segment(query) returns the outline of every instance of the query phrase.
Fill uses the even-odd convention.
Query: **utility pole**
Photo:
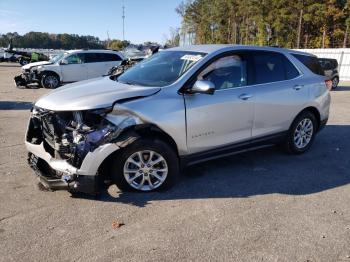
[[[325,44],[326,32],[326,28],[324,25],[323,29],[322,44],[322,48],[324,49],[325,48]]]
[[[122,13],[123,27],[123,42],[125,39],[125,11],[124,0],[123,0],[122,4],[123,2],[122,9]]]
[[[302,22],[303,12],[303,8],[301,8],[300,13],[299,20],[298,29],[297,42],[297,46],[296,46],[298,50],[300,48],[300,44],[301,32]]]
[[[343,48],[346,48],[347,44],[347,40],[349,28],[349,23],[347,23],[346,28],[345,34],[344,35]]]
[[[110,41],[109,32],[107,29],[107,49],[109,47]]]

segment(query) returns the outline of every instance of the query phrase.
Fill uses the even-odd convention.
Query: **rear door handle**
[[[292,87],[294,88],[292,89],[296,90],[300,90],[303,86],[304,85],[296,85]]]
[[[253,97],[253,95],[249,94],[242,94],[238,97],[242,100],[247,100]]]

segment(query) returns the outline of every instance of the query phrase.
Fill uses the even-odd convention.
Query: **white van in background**
[[[62,83],[74,82],[99,77],[108,74],[109,69],[120,64],[124,58],[122,54],[116,51],[110,50],[101,50],[71,50],[53,57],[51,60],[47,61],[32,63],[26,65],[22,67],[22,74],[15,77],[15,82],[17,86],[25,86],[32,83],[37,83],[45,88],[57,88]]]

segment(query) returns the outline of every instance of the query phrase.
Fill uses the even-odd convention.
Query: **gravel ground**
[[[15,89],[12,77],[21,71],[15,64],[4,64],[0,65],[0,255],[0,261],[238,261],[350,261],[350,102],[350,83],[342,83],[338,90],[332,92],[331,116],[327,126],[318,136],[311,150],[302,156],[288,156],[275,147],[216,160],[187,170],[188,174],[171,190],[161,193],[121,193],[114,185],[98,200],[86,197],[74,198],[66,191],[46,192],[38,190],[36,177],[26,163],[26,153],[23,140],[31,103],[49,91],[44,89]],[[118,227],[118,223],[126,224]]]

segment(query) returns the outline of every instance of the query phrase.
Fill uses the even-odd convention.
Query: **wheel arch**
[[[59,81],[62,82],[62,78],[60,74],[58,72],[51,70],[45,70],[40,73],[41,77],[46,74],[52,74],[58,77]]]
[[[293,121],[290,126],[291,127],[295,119],[301,114],[305,112],[310,112],[315,116],[317,123],[317,131],[320,127],[321,121],[321,115],[319,111],[316,107],[313,106],[309,106],[305,108],[301,111],[294,117]]]
[[[146,138],[159,139],[168,144],[172,148],[179,159],[179,154],[178,147],[174,139],[168,134],[163,130],[154,124],[141,124],[137,125],[131,126],[122,131],[122,133],[118,136],[114,142],[118,145],[119,149],[114,151],[105,158],[100,165],[98,169],[100,174],[104,177],[108,174],[109,169],[108,167],[116,154],[119,154],[122,149],[132,143],[136,140],[140,138]]]

